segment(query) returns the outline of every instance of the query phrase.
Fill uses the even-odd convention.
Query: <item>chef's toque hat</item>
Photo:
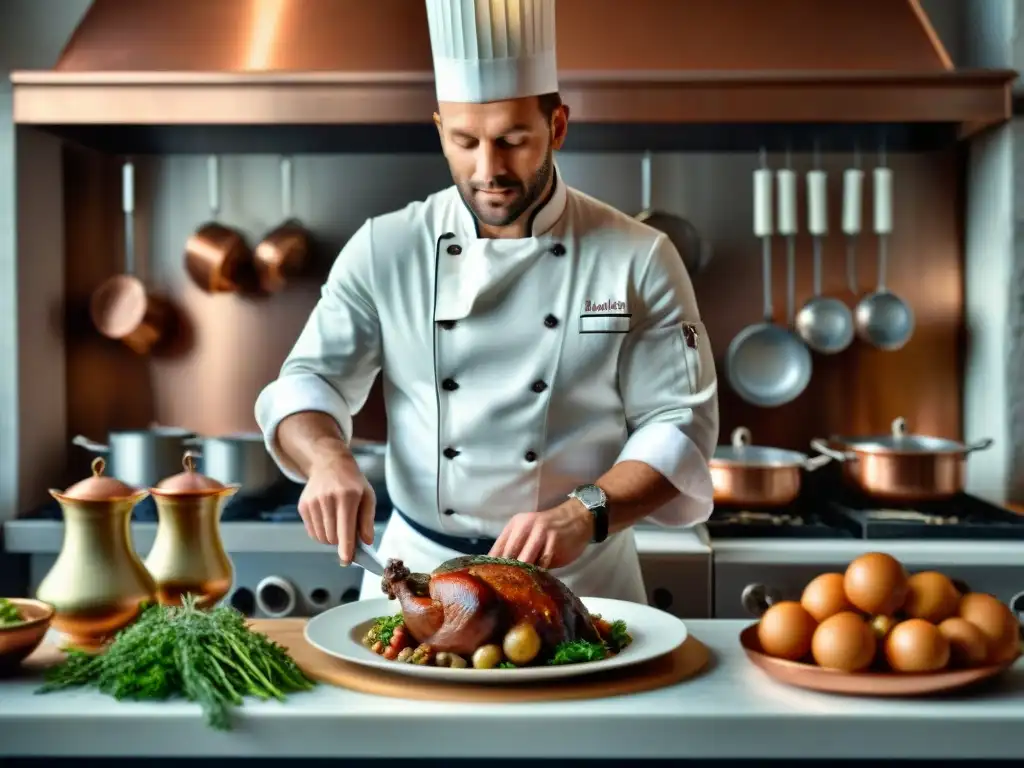
[[[555,45],[555,0],[426,0],[438,101],[481,103],[539,95],[558,91]]]

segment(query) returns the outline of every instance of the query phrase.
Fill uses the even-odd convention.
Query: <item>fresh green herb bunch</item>
[[[80,686],[93,687],[117,699],[158,700],[179,696],[200,704],[208,725],[221,730],[230,730],[230,707],[242,705],[244,696],[283,700],[288,693],[308,690],[314,686],[280,645],[247,627],[245,616],[232,608],[223,605],[206,612],[197,608],[194,595],[186,595],[181,607],[154,605],[146,608],[138,620],[118,634],[104,654],[96,655],[70,649],[65,661],[49,670],[40,693]]]

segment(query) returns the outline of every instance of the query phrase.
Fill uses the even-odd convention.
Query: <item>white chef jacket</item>
[[[351,439],[352,416],[363,406],[376,376],[381,373],[388,420],[386,482],[393,505],[417,524],[452,536],[496,538],[513,514],[552,508],[577,486],[595,481],[617,461],[639,460],[658,470],[681,494],[650,516],[655,523],[681,527],[705,521],[711,514],[713,491],[707,463],[719,438],[715,368],[688,275],[676,250],[665,235],[566,185],[557,174],[553,191],[534,215],[529,238],[481,239],[473,216],[453,186],[395,212],[369,219],[342,249],[324,286],[320,299],[277,378],[257,397],[256,416],[271,454],[287,477],[301,483],[306,479],[281,452],[274,436],[282,419],[304,410],[329,413]],[[574,564],[555,571],[577,594],[646,601],[631,530],[594,545]],[[394,514],[379,548],[383,557],[402,557],[413,570],[430,571],[453,553],[428,540]],[[380,596],[379,578],[366,579],[362,596]],[[684,329],[696,332],[698,376],[693,375],[694,353]]]

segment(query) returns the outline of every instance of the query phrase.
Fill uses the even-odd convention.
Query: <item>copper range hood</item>
[[[577,124],[650,126],[767,124],[942,124],[961,137],[1010,117],[1013,71],[957,71],[916,0],[558,0],[558,48],[562,91]],[[429,125],[435,103],[424,1],[413,0],[94,0],[52,71],[19,71],[12,74],[15,122],[46,127],[333,126]]]

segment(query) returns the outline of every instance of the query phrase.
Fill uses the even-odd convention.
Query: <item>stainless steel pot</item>
[[[108,440],[106,444],[96,442],[81,435],[74,436],[71,443],[95,454],[104,456],[108,475],[136,488],[150,488],[161,480],[180,471],[182,457],[187,447],[189,438],[194,437],[194,433],[181,428],[160,426],[147,429],[113,431],[108,434]]]
[[[751,431],[743,426],[732,431],[731,446],[717,446],[709,465],[714,489],[714,503],[752,508],[777,507],[791,503],[799,496],[803,471],[813,471],[833,460],[827,455],[811,457],[797,451],[752,445]]]
[[[843,474],[846,481],[861,491],[875,498],[899,502],[918,502],[949,498],[963,491],[966,478],[966,460],[970,453],[990,448],[994,441],[988,438],[969,444],[942,438],[910,434],[904,418],[900,417],[893,421],[890,435],[859,437],[834,437],[828,440],[816,439],[811,441],[811,446],[820,453],[843,463]]]
[[[249,496],[263,492],[283,480],[284,476],[266,449],[263,435],[258,432],[216,436],[202,436],[191,439],[188,444],[198,446],[202,473],[226,485],[241,485],[240,493]]]

